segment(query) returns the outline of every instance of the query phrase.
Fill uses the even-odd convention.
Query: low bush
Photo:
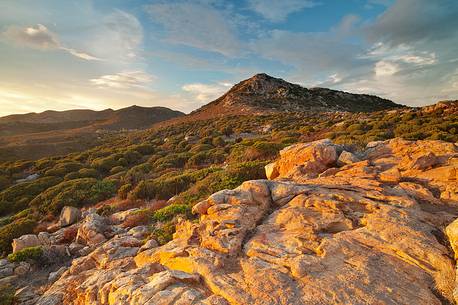
[[[109,198],[115,194],[116,190],[116,186],[114,182],[105,180],[104,181],[100,181],[93,178],[82,178],[69,181],[66,181],[50,188],[33,199],[30,204],[39,209],[39,211],[45,214],[49,212],[55,215],[58,214],[63,206],[67,205],[79,207],[88,204],[93,204]]]
[[[16,212],[21,210],[27,208],[30,202],[34,197],[42,192],[48,188],[53,186],[57,184],[63,180],[56,177],[43,177],[33,181],[25,182],[12,186],[6,189],[0,193],[0,215],[4,215]]]
[[[128,194],[132,188],[132,184],[128,183],[121,186],[118,190],[117,194],[119,198],[123,199],[127,199]]]
[[[141,209],[127,216],[122,225],[125,228],[131,228],[137,226],[144,225],[148,224],[151,220],[153,213],[150,209]]]
[[[83,168],[79,170],[78,173],[81,179],[82,178],[97,178],[99,176],[98,171],[92,168]]]
[[[14,287],[10,285],[0,285],[0,305],[13,305],[14,303],[14,299],[15,291],[16,291]]]
[[[71,172],[75,172],[79,170],[83,167],[81,163],[77,162],[66,162],[64,163],[59,163],[55,165],[52,169],[47,170],[44,174],[46,176],[55,176],[62,177]]]
[[[170,222],[163,224],[161,227],[154,229],[151,235],[151,237],[155,239],[158,243],[159,245],[163,245],[167,243],[173,239],[173,235],[175,232],[175,224],[171,222]]]
[[[200,170],[170,177],[160,177],[156,179],[144,181],[140,182],[129,195],[129,198],[134,199],[159,199],[166,200],[188,189],[191,185],[207,176],[207,175],[212,172],[220,170],[216,168],[209,168]]]
[[[32,233],[34,228],[37,224],[37,221],[27,218],[23,219],[19,219],[15,221],[0,228],[0,255],[1,253],[5,254],[11,252],[12,249],[11,244],[14,239],[19,237],[23,235]]]
[[[186,204],[172,204],[170,205],[165,207],[154,212],[152,217],[154,221],[162,221],[160,222],[168,221],[172,219],[176,216],[180,215],[184,216],[188,218],[192,215],[190,206]]]
[[[43,250],[41,246],[34,246],[36,247],[31,247],[25,248],[15,253],[12,253],[8,255],[8,260],[11,262],[20,262],[28,260],[32,260],[39,261],[43,254]]]

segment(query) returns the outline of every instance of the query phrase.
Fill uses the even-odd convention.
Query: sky
[[[357,93],[375,94],[402,104],[417,106],[431,104],[439,100],[458,99],[458,0],[452,0],[206,0],[181,1],[139,0],[0,0],[0,116],[16,113],[39,112],[47,110],[88,109],[100,110],[108,108],[117,109],[131,105],[150,106],[163,106],[182,111],[189,112],[217,98],[234,84],[257,73],[266,73],[306,87],[325,87]]]

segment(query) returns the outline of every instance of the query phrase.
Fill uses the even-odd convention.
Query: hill
[[[80,151],[103,143],[105,138],[110,138],[123,130],[145,129],[156,123],[173,118],[183,116],[183,113],[163,107],[146,107],[132,106],[117,110],[107,109],[102,111],[84,110],[54,111],[5,116],[0,118],[0,160],[29,159],[36,159],[46,156],[64,154],[76,151]]]
[[[192,112],[187,116],[166,122],[160,126],[176,122],[180,122],[213,118],[234,115],[262,115],[283,112],[302,112],[306,111],[321,112],[371,112],[383,110],[399,108],[403,106],[386,99],[371,95],[361,94],[355,94],[324,88],[305,88],[299,85],[290,83],[282,79],[273,77],[262,73],[242,81],[235,85],[227,92],[217,99]]]

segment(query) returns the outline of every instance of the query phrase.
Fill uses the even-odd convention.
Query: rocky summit
[[[363,94],[355,94],[324,88],[305,88],[299,85],[288,82],[282,79],[273,77],[264,73],[260,73],[233,86],[229,91],[219,98],[214,101],[191,113],[191,116],[196,118],[203,117],[212,117],[224,115],[257,114],[261,114],[281,112],[294,112],[311,111],[326,112],[333,111],[362,112],[378,111],[388,109],[393,109],[402,107],[402,106],[386,99],[375,96]]]
[[[328,140],[297,144],[282,150],[277,161],[265,167],[269,180],[249,180],[233,190],[223,190],[194,205],[193,212],[199,215],[199,221],[180,221],[173,240],[160,247],[154,239],[144,240],[147,233],[142,226],[126,230],[116,224],[127,212],[118,213],[107,218],[88,211],[66,223],[76,231],[76,240],[67,240],[67,250],[73,255],[70,266],[50,275],[50,281],[36,294],[21,290],[16,293],[25,298],[23,304],[53,305],[62,304],[201,304],[212,305],[235,304],[438,304],[454,304],[458,299],[455,278],[458,253],[458,186],[457,182],[458,150],[456,144],[439,141],[409,141],[397,139],[369,143],[364,150],[357,151],[343,145],[337,145]],[[1,270],[19,268],[3,261]],[[47,240],[54,240],[59,230]]]

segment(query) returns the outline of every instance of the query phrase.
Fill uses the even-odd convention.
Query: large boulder
[[[71,225],[75,223],[80,219],[81,215],[81,213],[79,209],[75,207],[69,206],[64,206],[61,211],[60,217],[59,219],[59,223],[61,227],[65,227]]]
[[[287,177],[297,170],[298,167],[306,168],[302,172],[306,171],[312,177],[316,176],[328,168],[336,163],[338,156],[338,149],[339,147],[334,144],[328,139],[325,139],[309,143],[301,143],[290,146],[280,151],[280,157],[276,164],[276,170],[278,171],[279,177]]]
[[[84,245],[93,246],[97,245],[107,240],[105,233],[109,230],[109,226],[108,219],[99,215],[95,213],[91,213],[87,215],[78,229],[76,238],[76,242]]]
[[[342,166],[352,164],[360,161],[360,160],[357,156],[350,152],[344,150],[339,156],[338,160],[337,161],[337,165]]]
[[[13,239],[12,246],[13,250],[13,254],[24,249],[25,248],[33,247],[41,245],[41,243],[37,235],[33,234],[28,234],[20,237],[16,239]]]

